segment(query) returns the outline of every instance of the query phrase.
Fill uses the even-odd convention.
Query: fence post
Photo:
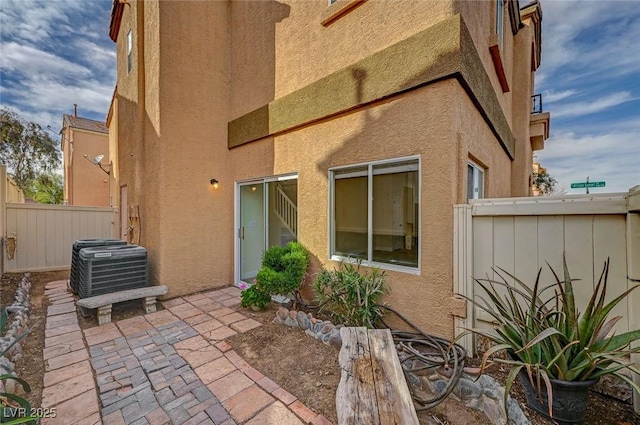
[[[466,204],[454,205],[453,266],[453,279],[454,293],[463,295],[469,298],[473,298],[473,282],[472,277],[473,273],[472,214],[471,206]],[[472,328],[474,325],[474,309],[472,303],[466,301],[465,317],[454,315],[454,336],[457,337],[464,332],[465,328]],[[467,356],[473,356],[475,353],[475,337],[471,334],[467,334],[457,342],[467,351]]]
[[[6,217],[6,209],[7,187],[7,178],[6,165],[0,165],[0,252],[0,277],[4,272],[4,263],[5,253]]]
[[[629,195],[627,199],[628,211],[626,222],[627,222],[627,274],[629,281],[629,287],[640,284],[640,186],[636,186],[629,191]],[[628,302],[629,316],[629,329],[640,329],[640,290],[634,290],[629,296]],[[634,408],[635,412],[640,414],[640,394],[632,390]],[[640,354],[631,354],[631,361],[640,367]],[[640,377],[636,374],[632,374],[634,382],[640,386]],[[636,342],[636,346],[640,345]]]

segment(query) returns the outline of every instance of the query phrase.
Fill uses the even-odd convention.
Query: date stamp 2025
[[[49,408],[29,408],[29,409],[22,407],[6,407],[7,410],[10,417],[17,418],[33,417],[44,418],[54,418],[58,415],[55,407]]]

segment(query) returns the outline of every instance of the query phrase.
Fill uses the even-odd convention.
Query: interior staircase
[[[287,230],[297,239],[297,207],[296,205],[283,190],[279,184],[276,188],[276,193],[275,212]]]

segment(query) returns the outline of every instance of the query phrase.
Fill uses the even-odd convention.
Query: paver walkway
[[[239,304],[239,289],[232,287],[174,299],[164,302],[165,310],[135,317],[81,331],[78,325],[73,296],[68,292],[66,280],[46,284],[45,294],[49,297],[45,335],[44,358],[46,362],[42,407],[55,409],[56,417],[43,419],[42,424],[161,425],[165,424],[270,425],[331,424],[326,418],[313,412],[291,394],[247,363],[224,341],[227,337],[253,329],[261,324],[230,308]]]

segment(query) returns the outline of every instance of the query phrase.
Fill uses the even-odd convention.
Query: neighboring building
[[[6,179],[6,197],[5,201],[9,203],[24,203],[26,202],[25,198],[24,193],[13,180],[7,174]]]
[[[77,106],[73,115],[64,114],[61,135],[61,148],[63,152],[64,176],[64,199],[66,204],[70,205],[93,206],[110,206],[109,146],[109,132],[104,122],[84,118],[77,116]],[[92,163],[100,155],[105,155],[99,165]]]
[[[109,35],[117,44],[117,113],[112,105],[110,127],[118,148],[118,188],[125,200],[119,201],[130,239],[148,248],[151,282],[169,285],[169,297],[253,279],[264,248],[296,238],[311,251],[314,267],[335,265],[340,259],[357,258],[387,270],[392,293],[385,299],[425,331],[445,336],[453,335],[453,314],[465,311],[453,297],[453,204],[466,203],[469,198],[529,196],[532,158],[531,109],[535,73],[541,56],[541,9],[537,0],[521,9],[517,0],[473,1],[396,1],[370,0],[157,2],[114,1]]]
[[[533,162],[532,166],[532,170],[533,174],[543,174],[547,172],[547,169],[541,166],[539,162]],[[532,195],[535,196],[539,196],[544,195],[542,194],[539,188],[532,184]]]

